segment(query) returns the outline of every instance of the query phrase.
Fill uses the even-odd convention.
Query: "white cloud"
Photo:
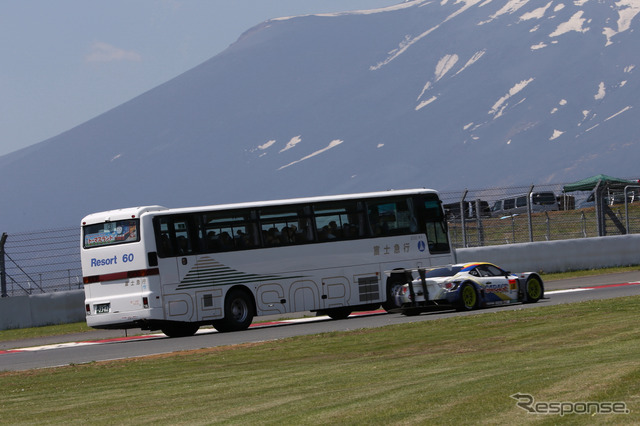
[[[90,53],[86,55],[85,60],[88,62],[102,62],[125,61],[132,61],[136,62],[141,61],[142,57],[137,52],[124,50],[103,42],[94,42],[91,47]]]

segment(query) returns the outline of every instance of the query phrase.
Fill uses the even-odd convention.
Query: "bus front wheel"
[[[227,295],[225,299],[224,310],[224,319],[213,321],[213,325],[217,331],[222,332],[238,331],[247,329],[250,325],[253,319],[254,314],[253,303],[252,299],[247,292],[239,289],[232,289]]]

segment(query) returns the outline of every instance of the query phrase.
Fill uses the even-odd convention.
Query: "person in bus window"
[[[186,254],[189,252],[188,241],[186,237],[182,236],[178,236],[177,238],[178,252],[180,254]]]
[[[220,235],[219,239],[220,245],[222,250],[229,250],[233,248],[233,241],[228,232],[222,232]]]

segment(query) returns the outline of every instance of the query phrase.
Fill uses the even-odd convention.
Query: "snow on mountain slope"
[[[599,173],[629,177],[639,174],[640,142],[637,132],[640,52],[638,27],[640,0],[600,1],[465,0],[413,1],[384,9],[273,19],[248,30],[227,50],[191,70],[74,129],[23,150],[0,157],[0,230],[26,230],[77,224],[81,216],[94,211],[144,204],[181,206],[422,186],[445,190],[551,182],[568,182]]]

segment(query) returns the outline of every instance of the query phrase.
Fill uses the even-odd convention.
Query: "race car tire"
[[[478,296],[475,288],[472,284],[467,282],[468,283],[463,283],[459,291],[459,299],[456,307],[458,311],[470,311],[477,308],[478,304]]]
[[[526,282],[525,287],[525,298],[524,303],[535,303],[543,297],[544,293],[544,289],[542,281],[540,278],[534,275],[529,277]]]

